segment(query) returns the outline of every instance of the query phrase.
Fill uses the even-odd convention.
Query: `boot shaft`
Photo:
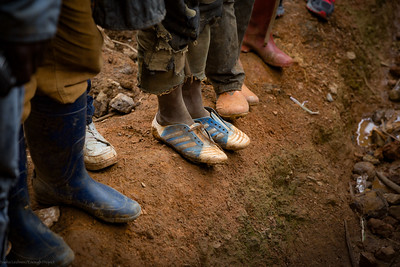
[[[35,168],[36,174],[40,177],[45,177],[54,184],[63,183],[69,180],[74,173],[81,172],[85,171],[83,159],[83,150],[86,126],[86,93],[85,93],[72,104],[61,104],[45,96],[35,96],[32,100],[32,111],[29,117],[24,124],[27,141]]]
[[[265,37],[265,43],[269,42],[268,41],[270,32],[272,27],[275,20],[275,16],[277,8],[279,4],[279,0],[255,0],[251,17],[248,28],[247,29],[246,34],[253,34],[260,35]]]

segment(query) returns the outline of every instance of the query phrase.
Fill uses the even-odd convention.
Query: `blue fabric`
[[[0,179],[0,253],[1,261],[4,261],[5,252],[7,241],[6,236],[8,224],[8,197],[10,189],[17,179],[18,175],[18,143],[21,115],[24,91],[22,87],[14,87],[6,97],[0,98]]]
[[[91,89],[91,79],[87,80],[88,85],[87,88],[87,112],[86,121],[86,125],[89,125],[91,122],[92,124],[92,118],[94,114],[95,108],[93,104],[93,98],[89,93]]]
[[[49,205],[62,204],[71,205],[82,209],[96,217],[107,222],[121,223],[135,220],[140,214],[140,205],[135,201],[130,199],[113,189],[92,179],[87,172],[84,164],[83,149],[85,137],[86,105],[87,97],[85,93],[72,104],[61,104],[46,96],[37,95],[31,100],[32,112],[24,124],[25,134],[35,168],[36,175],[32,183],[38,202]]]
[[[0,40],[15,42],[35,42],[49,39],[56,33],[61,4],[61,0],[0,0]]]

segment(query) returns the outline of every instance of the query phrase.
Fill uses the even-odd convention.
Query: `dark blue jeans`
[[[14,87],[6,97],[0,98],[0,254],[0,263],[1,267],[5,259],[5,252],[7,245],[7,232],[9,219],[8,216],[8,202],[9,190],[16,181],[19,174],[18,167],[19,147],[18,143],[21,124],[21,115],[23,104],[24,91],[22,87]]]
[[[92,123],[92,118],[94,114],[95,109],[93,103],[93,97],[89,95],[89,93],[91,89],[91,79],[87,80],[87,85],[88,83],[87,90],[87,112],[86,123],[87,125],[91,123]]]

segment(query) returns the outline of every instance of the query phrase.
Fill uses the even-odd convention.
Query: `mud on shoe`
[[[249,105],[247,100],[243,94],[239,91],[231,91],[229,92],[225,92],[218,95],[217,94],[216,109],[222,118],[226,119],[233,120],[237,118],[243,117],[247,115],[249,111]]]
[[[117,154],[114,148],[97,130],[93,122],[86,126],[86,132],[84,148],[84,160],[86,168],[93,171],[100,170],[110,166],[117,162]]]
[[[210,116],[194,119],[194,121],[203,124],[207,132],[210,134],[214,141],[224,149],[229,150],[238,150],[246,148],[250,143],[250,139],[247,135],[230,123],[225,121],[218,115],[216,111],[209,107],[205,107],[206,110],[210,112]]]
[[[214,164],[225,162],[227,158],[226,154],[217,146],[205,130],[203,125],[199,123],[194,123],[193,125],[189,126],[185,124],[177,124],[165,126],[161,126],[157,121],[155,117],[152,123],[152,133],[154,138],[168,145],[178,152],[181,156],[195,163]]]

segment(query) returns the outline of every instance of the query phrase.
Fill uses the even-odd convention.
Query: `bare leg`
[[[182,84],[175,89],[170,92],[170,93],[158,96],[158,111],[156,117],[158,123],[165,126],[168,125],[179,124],[184,123],[182,124],[192,125],[194,122],[186,107],[182,94]]]

